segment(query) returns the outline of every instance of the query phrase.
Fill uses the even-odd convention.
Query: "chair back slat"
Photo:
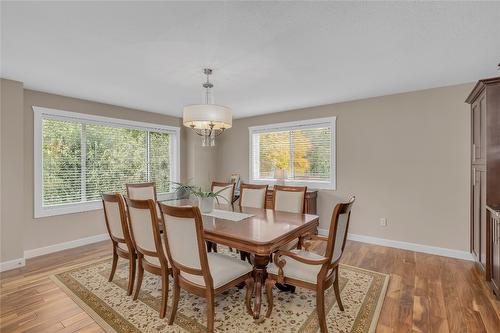
[[[150,182],[146,183],[142,183],[126,184],[127,191],[127,195],[130,199],[139,200],[146,200],[151,199],[156,201],[157,199],[156,191],[156,187],[154,182]]]
[[[156,206],[155,201],[151,199],[147,200],[137,200],[126,198],[129,221],[129,227],[132,240],[137,251],[138,252],[146,256],[151,256],[158,257],[162,264],[167,264],[166,257],[160,232],[160,227],[163,222],[156,217]]]
[[[240,186],[240,199],[239,203],[240,207],[265,208],[266,206],[266,197],[267,193],[268,185],[263,185],[243,184],[243,182]]]
[[[234,197],[235,183],[231,183],[217,182],[213,181],[211,187],[211,191],[215,193],[219,191],[222,191],[218,194],[225,199],[218,198],[217,201],[221,204],[226,204],[231,205]]]
[[[169,206],[162,203],[160,208],[165,227],[166,236],[167,252],[170,261],[173,267],[179,271],[181,276],[198,275],[202,275],[206,285],[212,282],[208,265],[207,252],[204,241],[203,234],[203,224],[201,214],[198,207],[187,207]]]
[[[283,186],[275,185],[274,188],[273,200],[274,202],[274,210],[278,211],[282,211],[294,213],[304,213],[305,209],[305,195],[307,191],[307,187],[297,186]]]
[[[102,199],[105,219],[108,231],[110,238],[116,241],[121,242],[125,242],[127,237],[129,236],[128,229],[124,200],[121,194],[117,193],[111,194],[102,194]]]
[[[325,254],[331,259],[331,264],[339,261],[342,255],[344,250],[347,237],[351,211],[353,205],[356,197],[352,197],[349,202],[345,203],[341,203],[337,204],[332,214],[331,224],[330,227],[326,252]]]

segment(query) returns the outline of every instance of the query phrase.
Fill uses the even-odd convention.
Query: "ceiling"
[[[237,118],[297,108],[474,81],[481,78],[500,75],[495,66],[500,62],[500,2],[425,2],[374,3],[359,2],[76,2],[1,2],[1,76],[24,82],[26,88],[177,116],[181,115],[183,105],[201,102],[202,68],[208,66],[214,69],[215,98],[217,103],[231,106]]]

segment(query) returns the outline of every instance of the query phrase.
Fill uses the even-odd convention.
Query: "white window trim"
[[[172,135],[169,141],[173,161],[171,164],[171,180],[177,182],[180,180],[180,127],[171,126],[135,121],[93,115],[60,110],[42,107],[33,106],[34,116],[34,218],[38,218],[59,215],[102,209],[102,204],[100,200],[78,203],[72,203],[49,206],[43,206],[43,164],[42,141],[43,137],[42,128],[42,119],[47,118],[62,120],[66,120],[71,117],[77,121],[85,121],[86,123],[103,124],[134,129],[148,130],[162,132],[166,132]],[[172,197],[173,192],[167,193],[158,193],[158,200],[164,200]]]
[[[252,183],[275,185],[276,183],[276,179],[260,179],[254,178],[254,171],[257,166],[258,161],[252,161],[253,149],[253,134],[258,133],[272,132],[275,131],[296,129],[300,127],[306,128],[323,123],[330,123],[332,130],[331,145],[332,149],[331,158],[331,173],[329,181],[320,181],[288,180],[284,181],[286,185],[297,186],[307,186],[312,189],[321,189],[336,190],[336,173],[337,169],[336,162],[336,117],[319,118],[306,120],[271,124],[249,127],[249,178]]]

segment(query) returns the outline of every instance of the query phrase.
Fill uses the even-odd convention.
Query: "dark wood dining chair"
[[[134,301],[138,298],[142,283],[144,270],[156,275],[161,276],[162,286],[162,297],[160,311],[160,318],[164,318],[166,313],[167,305],[169,281],[168,275],[172,272],[167,258],[164,238],[160,232],[160,228],[164,229],[163,221],[157,217],[157,206],[154,200],[150,199],[146,200],[137,200],[126,198],[129,226],[132,241],[137,253],[138,262],[137,279],[137,283],[134,295]]]
[[[156,186],[155,182],[146,182],[142,183],[130,183],[126,184],[127,197],[131,199],[138,200],[146,200],[151,199],[157,202],[157,193]],[[157,213],[159,219],[161,215],[159,209],[159,208],[156,209]]]
[[[253,279],[251,275],[254,268],[248,263],[220,253],[207,253],[204,242],[202,217],[198,207],[176,207],[159,204],[166,229],[165,236],[166,247],[169,260],[172,265],[174,281],[172,309],[168,325],[172,325],[176,315],[180,294],[180,288],[199,296],[207,298],[207,324],[208,332],[213,332],[214,328],[215,308],[214,299],[215,295],[219,294],[243,282],[247,283],[247,293],[246,298],[250,300],[253,287]]]
[[[356,197],[352,197],[349,202],[337,204],[332,214],[331,222],[328,236],[310,236],[311,240],[326,241],[326,250],[323,256],[306,250],[278,251],[275,255],[274,262],[267,267],[268,277],[266,281],[266,292],[269,306],[266,314],[267,318],[271,315],[273,304],[272,289],[275,283],[288,284],[316,291],[316,306],[320,327],[321,333],[327,333],[326,316],[324,302],[324,292],[333,284],[335,296],[340,310],[344,311],[339,288],[339,263],[345,247],[348,231],[351,210]],[[310,245],[306,241],[306,248]]]
[[[307,186],[285,186],[275,185],[273,193],[273,204],[274,210],[278,211],[282,211],[294,213],[305,214],[305,198],[307,190]],[[288,243],[281,248],[284,250],[289,250],[299,246],[300,249],[301,243],[300,239],[297,239]]]
[[[241,183],[240,188],[239,208],[247,207],[266,209],[266,200],[268,185],[249,184]],[[244,251],[240,251],[240,256],[241,260],[246,260],[250,261],[250,254]]]
[[[215,193],[215,192],[222,191],[218,194],[225,199],[222,200],[216,200],[221,204],[226,204],[231,205],[233,204],[235,187],[236,183],[229,183],[213,181],[211,185],[211,191]]]
[[[129,260],[129,273],[128,280],[127,295],[131,295],[133,290],[136,267],[136,254],[130,234],[127,220],[127,216],[125,206],[125,202],[122,195],[118,193],[111,194],[101,194],[103,206],[106,227],[112,242],[113,250],[113,257],[112,266],[108,282],[112,281],[115,273],[119,257]]]
[[[211,191],[215,193],[221,191],[219,195],[225,199],[220,200],[216,197],[216,201],[221,204],[233,205],[235,187],[236,183],[229,183],[213,181],[211,185]],[[209,252],[213,251],[216,252],[218,251],[216,243],[207,241],[206,244]],[[231,252],[233,248],[229,248]]]
[[[239,206],[242,207],[246,207],[259,208],[266,209],[266,197],[267,193],[268,185],[264,185],[250,184],[241,183],[240,187],[240,191]]]

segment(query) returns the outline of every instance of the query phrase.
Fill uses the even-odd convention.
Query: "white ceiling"
[[[2,2],[1,25],[1,76],[24,82],[26,88],[179,116],[183,105],[201,102],[202,67],[213,67],[216,103],[231,106],[237,118],[283,110],[473,81],[482,78],[500,75],[495,66],[500,62],[500,2],[478,3],[445,3],[287,2],[126,2],[88,3],[82,2],[52,3]]]

